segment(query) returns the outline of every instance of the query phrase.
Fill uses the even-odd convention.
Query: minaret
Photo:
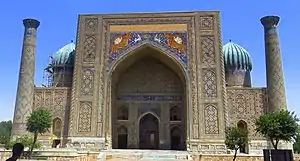
[[[279,39],[277,26],[279,22],[280,18],[277,16],[266,16],[260,19],[261,22],[264,27],[265,43],[266,66],[267,85],[268,103],[268,107],[269,111],[271,111],[278,110],[283,108],[287,108],[285,88],[283,71],[282,62],[282,57],[281,55]]]
[[[24,19],[23,22],[25,28],[24,35],[22,51],[21,62],[19,74],[19,78],[17,90],[17,94],[16,98],[14,116],[13,121],[12,136],[17,137],[26,134],[26,126],[27,118],[30,114],[32,110],[33,106],[34,92],[34,74],[35,70],[36,48],[36,33],[39,26],[40,22],[34,19]]]

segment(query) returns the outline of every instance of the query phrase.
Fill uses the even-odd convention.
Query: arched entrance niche
[[[149,112],[150,113],[146,113],[140,116],[139,121],[139,149],[159,149],[159,126],[160,122],[158,117],[154,114]]]
[[[133,149],[171,149],[172,140],[170,135],[172,129],[169,127],[176,125],[181,128],[182,134],[182,138],[180,144],[185,146],[187,131],[187,92],[186,74],[182,65],[171,54],[167,54],[150,45],[146,44],[125,55],[116,65],[112,67],[111,78],[108,91],[110,95],[110,112],[111,116],[110,123],[112,143],[112,148],[119,149],[117,135],[117,128],[123,125],[127,127],[128,133],[128,148]],[[169,115],[171,111],[176,114],[175,119]]]
[[[59,145],[60,145],[62,137],[62,128],[63,128],[61,119],[59,118],[55,118],[54,120],[53,118],[52,127],[52,133],[55,137],[52,141],[52,147],[55,148]]]
[[[238,120],[237,127],[241,130],[246,131],[248,133],[247,123],[245,121],[241,120],[239,122]],[[242,147],[240,147],[240,153],[248,153],[248,143]]]

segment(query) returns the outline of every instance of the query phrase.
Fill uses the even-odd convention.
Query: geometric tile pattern
[[[218,116],[218,111],[216,105],[211,104],[207,104],[204,109],[204,113],[205,127],[205,133],[208,134],[217,134],[219,133]]]
[[[210,36],[203,36],[199,39],[201,39],[201,43],[202,55],[201,53],[202,58],[201,59],[203,64],[207,66],[211,65],[215,65],[215,59],[214,42],[214,36],[212,35]]]
[[[203,86],[204,86],[203,88],[204,98],[217,98],[217,82],[216,82],[217,80],[215,72],[213,69],[203,69]]]
[[[83,71],[82,79],[81,90],[81,94],[85,96],[88,95],[93,95],[94,85],[94,70],[92,69],[86,69],[84,70]]]
[[[39,87],[34,89],[34,99],[35,97],[33,104],[34,104],[33,109],[41,108],[45,108],[50,110],[52,114],[52,119],[60,119],[62,124],[63,127],[65,123],[66,110],[67,112],[70,104],[69,100],[70,96],[70,89],[68,88],[50,88],[52,89],[46,88],[39,88]],[[50,133],[46,133],[45,135],[51,135]]]
[[[213,30],[214,28],[214,17],[212,16],[201,16],[200,19],[200,29],[203,30]]]
[[[270,35],[266,36],[266,53],[267,73],[267,82],[268,92],[269,106],[270,110],[280,109],[285,108],[287,108],[286,99],[283,70],[282,65],[282,60],[281,56],[279,40],[277,35]]]
[[[248,110],[247,111],[246,102],[244,95],[241,94],[237,94],[235,100],[236,98],[236,104],[235,104],[236,106],[235,111],[237,114],[238,115],[242,115],[246,114]]]
[[[17,96],[15,105],[14,120],[13,119],[14,125],[12,131],[13,135],[16,136],[20,136],[26,133],[26,121],[32,110],[34,97],[33,98],[34,90],[34,81],[35,63],[36,47],[35,49],[36,43],[36,29],[34,28],[26,28],[25,31],[24,43],[23,45],[21,63],[19,77],[18,87],[17,92]]]
[[[96,36],[94,35],[87,35],[85,36],[84,45],[83,58],[83,62],[93,62],[95,61],[96,47]]]
[[[78,132],[90,132],[91,130],[91,124],[92,110],[92,106],[91,102],[80,102],[79,112],[78,123]]]
[[[232,125],[236,125],[241,120],[246,122],[247,124],[247,129],[249,133],[249,137],[253,140],[262,139],[255,131],[254,128],[255,130],[254,120],[258,117],[266,113],[267,109],[266,88],[249,89],[241,88],[227,87],[227,99],[229,107],[229,116],[230,120],[229,120]]]
[[[88,31],[96,31],[98,28],[98,18],[86,18],[85,21],[85,30]]]
[[[280,109],[287,109],[286,98],[284,80],[282,62],[282,58],[280,48],[277,25],[278,25],[280,18],[277,16],[267,16],[262,18],[261,17],[261,22],[264,27],[265,43],[266,61],[267,71],[266,69],[267,77],[267,83],[268,103],[268,108],[271,112],[272,111]]]

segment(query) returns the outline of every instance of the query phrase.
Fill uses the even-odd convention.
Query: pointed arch
[[[151,112],[146,112],[148,113],[144,113],[139,119],[139,148],[142,149],[158,149],[159,147],[159,117],[153,113]]]
[[[181,121],[182,119],[182,115],[181,117],[182,112],[179,106],[176,104],[177,105],[173,105],[170,109],[170,121]]]
[[[158,99],[164,100],[170,99],[180,101],[183,108],[182,110],[183,114],[181,119],[183,124],[187,124],[189,117],[185,115],[191,114],[190,113],[187,108],[190,101],[185,99],[189,99],[189,82],[188,84],[189,75],[184,65],[178,60],[174,54],[171,54],[157,46],[148,42],[134,47],[125,54],[117,58],[109,67],[107,65],[107,78],[105,81],[105,95],[106,104],[107,116],[106,118],[108,130],[112,133],[108,133],[107,137],[113,137],[112,144],[117,147],[116,143],[117,139],[116,138],[117,124],[126,123],[126,120],[116,120],[117,108],[120,104],[124,103],[128,104],[129,111],[133,109],[132,106],[137,106],[139,105],[130,103],[139,100],[145,100],[149,93],[149,100],[153,96]],[[176,82],[174,80],[176,86],[162,86],[168,88],[172,88],[176,87],[176,92],[164,93],[164,88],[158,88],[159,90],[151,90],[144,92],[140,92],[143,86],[131,86],[127,78],[131,77],[130,71],[133,69],[144,69],[137,72],[144,73],[140,71],[148,72],[147,68],[136,68],[144,62],[150,62],[149,64],[154,63],[151,65],[163,66],[165,70],[175,76],[176,76]],[[144,111],[145,113],[133,120],[140,124],[141,119],[148,114],[152,115],[158,120],[158,126],[161,118],[152,112]],[[156,81],[155,79],[151,80],[147,79],[148,85],[154,88],[148,88],[153,89],[157,86],[154,87],[151,83]],[[139,148],[138,143],[131,143],[135,148]],[[190,126],[184,126],[184,132],[187,133],[187,128]],[[130,86],[124,86],[120,83],[128,84]],[[140,137],[137,132],[136,137]],[[148,73],[152,73],[151,69]],[[136,79],[140,77],[132,77]],[[138,124],[136,128],[140,128]],[[170,132],[169,128],[166,132]],[[184,138],[189,134],[185,134]],[[118,88],[120,87],[127,87],[125,88]],[[126,72],[126,75],[122,74]],[[150,101],[156,101],[155,99]],[[132,118],[128,118],[128,121]],[[131,135],[130,131],[128,135]],[[159,127],[157,131],[159,132]],[[155,137],[159,135],[158,133]]]
[[[117,115],[117,119],[120,120],[128,120],[129,114],[129,108],[125,105],[123,105],[119,107],[117,112],[118,114]]]
[[[175,126],[170,130],[170,134],[171,148],[173,150],[183,150],[182,143],[182,134],[183,134],[181,129],[177,126]]]
[[[145,56],[145,55],[150,56],[152,56],[160,60],[162,59],[167,66],[177,73],[184,83],[188,80],[188,73],[187,68],[183,63],[178,60],[174,54],[172,54],[165,50],[161,47],[153,43],[149,42],[145,42],[143,43],[135,46],[131,48],[132,49],[125,54],[121,55],[120,56],[114,63],[112,63],[108,68],[108,75],[111,76],[116,71],[119,66],[121,66],[125,69],[132,64],[137,60]],[[151,51],[155,51],[150,54],[148,53],[142,53],[139,51],[145,51],[146,48],[150,50]],[[125,66],[124,68],[124,63],[126,59],[127,62],[126,68]],[[127,59],[130,58],[130,60]]]
[[[248,134],[248,129],[246,121],[242,120],[239,120],[237,123],[237,127],[242,130],[246,131]],[[248,145],[248,143],[245,143],[247,144],[242,147],[240,147],[240,153],[248,153],[248,148],[249,150]]]
[[[150,111],[149,112],[143,113],[143,114],[139,116],[138,121],[138,122],[142,121],[140,120],[147,115],[152,115],[154,117],[160,122],[160,119],[159,118],[154,112]]]
[[[237,127],[241,129],[249,131],[248,130],[247,127],[248,129],[247,124],[244,120],[239,120],[237,123]]]
[[[61,119],[57,117],[58,118],[53,119],[52,124],[52,132],[56,137],[60,138],[62,133],[62,127],[63,129],[62,121]]]

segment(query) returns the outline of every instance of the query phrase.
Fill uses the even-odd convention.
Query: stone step
[[[103,151],[99,154],[98,159],[98,161],[185,161],[190,160],[190,158],[189,154],[185,151],[181,151],[161,150],[138,150],[134,149],[130,150],[126,149],[127,150],[109,150]]]

